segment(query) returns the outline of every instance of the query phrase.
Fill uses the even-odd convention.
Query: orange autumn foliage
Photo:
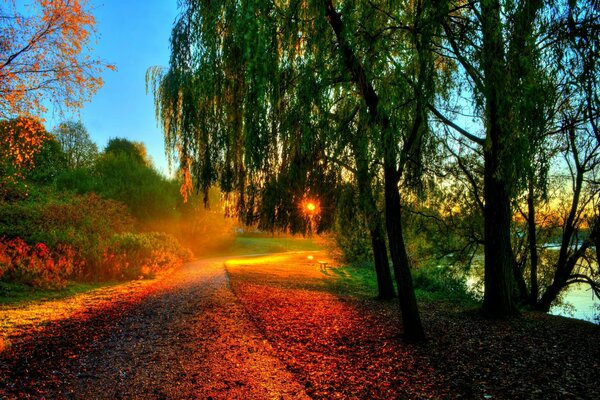
[[[32,117],[26,118],[22,116],[16,119],[8,121],[0,121],[0,153],[2,157],[0,160],[0,198],[5,194],[6,189],[23,180],[25,172],[31,170],[34,166],[34,158],[41,150],[45,142],[51,138],[40,121]]]
[[[91,57],[90,45],[95,35],[95,21],[87,0],[33,0],[26,5],[17,5],[14,0],[0,0],[0,29],[0,118],[7,118],[17,115],[33,115],[45,111],[46,105],[51,104],[61,110],[63,106],[70,109],[80,107],[85,100],[95,93],[102,84],[100,73],[104,67],[114,69],[113,65],[107,65]]]
[[[192,192],[193,188],[191,173],[191,169],[190,166],[191,162],[190,158],[186,158],[184,165],[181,168],[182,179],[182,183],[180,187],[180,192],[183,198],[184,203],[187,203],[188,197]]]
[[[17,171],[31,169],[34,165],[34,157],[41,149],[44,142],[50,139],[50,135],[46,131],[44,127],[38,119],[21,117],[10,121],[0,121],[0,150],[4,158],[9,160]]]
[[[83,264],[78,259],[74,250],[70,245],[58,245],[56,249],[50,249],[43,243],[38,243],[32,246],[29,245],[19,238],[9,239],[0,237],[0,279],[5,275],[10,275],[12,281],[16,281],[42,288],[64,288],[67,284],[70,277],[76,274]]]

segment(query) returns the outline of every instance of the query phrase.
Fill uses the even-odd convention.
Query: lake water
[[[569,287],[563,298],[564,306],[553,306],[550,311],[550,314],[571,317],[596,323],[600,323],[600,299],[597,298],[590,289],[589,285],[581,284],[576,284]]]
[[[549,314],[564,316],[583,320],[595,323],[600,325],[600,300],[591,290],[589,285],[581,284],[573,284],[568,287],[563,295],[562,305],[551,307]],[[467,280],[467,285],[479,298],[483,298],[483,285],[482,278],[473,273]]]

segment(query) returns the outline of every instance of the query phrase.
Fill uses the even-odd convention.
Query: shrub
[[[104,197],[119,201],[127,205],[130,213],[137,219],[141,221],[146,221],[177,216],[176,208],[181,201],[178,186],[175,182],[168,181],[150,166],[134,157],[122,152],[109,152],[100,157],[96,163],[94,169],[97,179],[94,191]]]
[[[138,234],[134,233],[125,233],[114,235],[110,241],[110,245],[104,252],[105,273],[111,278],[120,279],[128,279],[153,276],[157,273],[180,265],[191,258],[191,252],[181,246],[173,236],[162,233],[151,232]]]
[[[66,169],[58,174],[56,178],[56,186],[59,191],[70,191],[79,194],[83,194],[95,191],[98,184],[98,179],[91,168],[87,167],[79,167],[81,168]]]
[[[428,266],[414,269],[412,273],[413,281],[416,290],[433,297],[450,300],[474,300],[474,295],[470,293],[466,283],[466,279],[462,274],[458,273],[448,266],[443,266]]]
[[[27,245],[21,238],[10,239],[0,238],[0,278],[33,286],[46,289],[59,289],[65,287],[69,279],[76,275],[82,264],[73,248],[67,245],[60,245],[52,250],[42,243],[38,243],[32,246]]]
[[[180,245],[174,237],[164,234],[153,233],[141,234],[123,233],[133,230],[134,221],[129,213],[126,205],[117,201],[104,199],[95,194],[75,195],[71,193],[58,193],[50,188],[36,187],[27,200],[9,202],[0,199],[0,237],[5,238],[0,253],[0,275],[5,279],[29,284],[38,287],[59,287],[65,284],[67,279],[90,280],[134,278],[153,275],[157,272],[177,265],[190,258],[189,252]]]
[[[82,196],[60,196],[55,193],[37,193],[38,197],[25,202],[4,203],[0,209],[0,235],[9,238],[20,238],[29,244],[44,243],[51,249],[57,249],[64,245],[71,248],[82,262],[82,268],[78,269],[79,278],[90,279],[96,279],[103,276],[103,252],[114,234],[130,230],[133,225],[133,221],[124,205],[115,201],[103,199],[93,193]]]
[[[60,236],[72,237],[72,230],[86,236],[93,236],[102,239],[108,239],[116,232],[123,232],[131,229],[133,225],[133,220],[124,205],[118,201],[104,199],[93,193],[89,193],[82,196],[74,196],[67,198],[63,201],[52,202],[48,204],[42,205],[41,220],[42,230],[56,236],[56,240],[65,238]]]

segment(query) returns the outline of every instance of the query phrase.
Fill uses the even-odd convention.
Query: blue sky
[[[162,132],[158,127],[155,119],[153,98],[151,94],[146,95],[145,84],[145,75],[147,68],[156,65],[167,66],[170,53],[169,41],[172,25],[178,13],[177,0],[91,0],[98,34],[98,41],[94,48],[94,56],[117,66],[117,72],[107,70],[103,73],[104,85],[74,119],[80,118],[93,139],[102,150],[110,138],[123,137],[131,140],[144,142],[158,170],[166,175],[168,171]],[[51,129],[57,122],[50,119],[48,128]]]

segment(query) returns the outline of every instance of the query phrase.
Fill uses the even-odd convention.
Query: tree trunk
[[[513,274],[515,281],[517,285],[519,297],[523,305],[524,304],[528,304],[529,294],[526,283],[523,273],[523,265],[526,261],[517,262],[515,259],[512,263],[513,267]]]
[[[565,287],[578,259],[589,245],[584,244],[573,254],[569,255],[569,249],[572,239],[576,232],[576,223],[577,213],[583,182],[584,172],[578,160],[578,155],[575,140],[574,132],[571,132],[570,143],[576,163],[575,187],[571,204],[571,208],[564,225],[559,256],[556,265],[555,272],[552,284],[547,288],[536,305],[536,309],[541,311],[548,312],[552,303],[557,297],[562,289]]]
[[[379,222],[374,229],[370,229],[371,240],[372,244],[378,288],[378,298],[383,300],[392,299],[395,295],[388,259],[387,248],[383,234],[382,226]]]
[[[539,294],[539,287],[537,274],[538,270],[537,234],[536,228],[535,217],[534,190],[533,179],[530,175],[529,180],[528,207],[528,216],[527,220],[528,228],[528,239],[530,258],[530,290],[528,303],[534,306],[537,302]]]
[[[510,239],[510,230],[512,218],[511,211],[510,182],[514,177],[510,176],[511,157],[518,157],[518,154],[509,154],[511,133],[508,121],[510,121],[510,108],[507,103],[506,88],[507,71],[504,64],[505,55],[500,16],[500,4],[498,0],[486,0],[481,2],[481,14],[483,49],[483,57],[482,61],[484,73],[486,108],[486,141],[484,145],[484,196],[485,202],[484,215],[485,267],[483,313],[489,317],[501,318],[516,314],[517,310],[513,296],[513,285],[514,281],[512,268],[513,256]]]
[[[577,263],[583,256],[592,243],[591,238],[588,238],[573,254],[566,258],[564,263],[558,264],[552,284],[548,287],[536,305],[536,309],[540,311],[548,312],[552,303],[557,297],[562,289],[568,286],[571,275]],[[559,255],[559,262],[561,259]]]
[[[368,142],[365,135],[356,135],[351,139],[352,148],[356,164],[356,176],[359,192],[361,210],[366,218],[371,238],[378,289],[378,299],[392,299],[395,295],[388,259],[387,251],[380,213],[373,195],[372,181],[367,158],[368,146]]]
[[[408,257],[403,237],[401,217],[400,199],[398,188],[397,172],[394,164],[390,165],[389,164],[384,167],[385,185],[385,199],[386,223],[388,239],[398,292],[399,300],[402,313],[402,317],[404,332],[404,339],[409,342],[415,342],[425,340],[425,334],[421,322],[412,279]]]
[[[563,278],[561,275],[557,276],[556,273],[552,283],[545,291],[539,300],[535,305],[535,309],[539,311],[545,312],[549,311],[553,301],[557,298],[560,292],[565,285],[567,280],[568,276]]]
[[[506,186],[498,177],[497,163],[493,155],[486,151],[485,156],[484,189],[485,207],[484,211],[485,267],[483,312],[486,316],[494,318],[501,318],[516,314],[517,310],[514,301],[513,288],[513,273],[512,269],[513,259],[510,237],[511,216],[510,199]]]

